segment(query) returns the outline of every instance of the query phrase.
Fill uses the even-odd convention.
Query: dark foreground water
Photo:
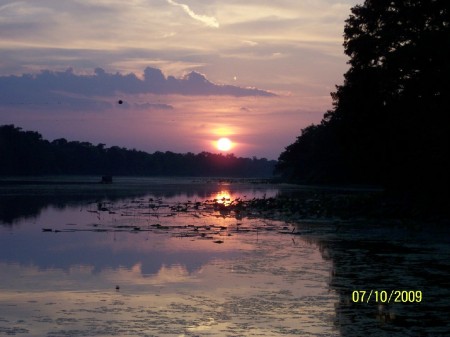
[[[354,219],[306,218],[287,223],[280,215],[265,219],[257,210],[242,212],[229,211],[227,206],[235,200],[272,197],[284,193],[289,193],[298,187],[237,182],[178,179],[116,179],[113,185],[96,184],[97,178],[58,178],[34,183],[0,184],[0,335],[37,336],[450,336],[450,277],[450,255],[448,230],[439,226],[414,226],[398,220],[377,222]]]

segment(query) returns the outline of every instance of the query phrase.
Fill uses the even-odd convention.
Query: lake
[[[115,178],[114,184],[98,184],[98,178],[80,177],[50,177],[0,182],[0,335],[35,336],[408,336],[448,336],[450,332],[448,312],[450,259],[448,230],[439,226],[412,226],[400,221],[384,222],[316,217],[290,219],[274,216],[269,217],[255,209],[239,209],[230,207],[254,198],[265,199],[293,193],[302,187],[287,185],[271,185],[260,181],[150,178]],[[379,300],[367,300],[371,291]],[[392,302],[382,296],[394,296]]]

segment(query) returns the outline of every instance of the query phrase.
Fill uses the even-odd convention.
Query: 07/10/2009
[[[352,302],[357,303],[368,303],[371,301],[385,303],[420,303],[423,298],[423,294],[421,290],[393,290],[389,291],[383,290],[372,290],[368,291],[364,290],[354,290],[352,293]]]

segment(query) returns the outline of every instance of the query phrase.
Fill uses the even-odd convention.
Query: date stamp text
[[[351,297],[352,302],[357,303],[368,303],[372,302],[381,303],[418,303],[422,302],[423,294],[421,290],[370,290],[353,290]]]

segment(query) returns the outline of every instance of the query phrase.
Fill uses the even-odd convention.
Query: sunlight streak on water
[[[232,191],[221,187],[205,194],[176,195],[172,198],[151,194],[130,198],[86,200],[75,205],[45,206],[35,217],[22,219],[10,226],[0,226],[0,334],[32,336],[111,336],[116,335],[139,336],[195,336],[199,335],[218,336],[230,335],[289,336],[308,335],[339,336],[333,325],[336,294],[327,287],[330,279],[331,262],[324,260],[318,246],[299,237],[295,239],[278,233],[276,229],[290,225],[277,221],[264,221],[253,217],[238,219],[231,213],[207,208],[201,203],[197,209],[195,203],[202,200],[248,198],[276,193],[273,189],[254,192],[250,190]]]

